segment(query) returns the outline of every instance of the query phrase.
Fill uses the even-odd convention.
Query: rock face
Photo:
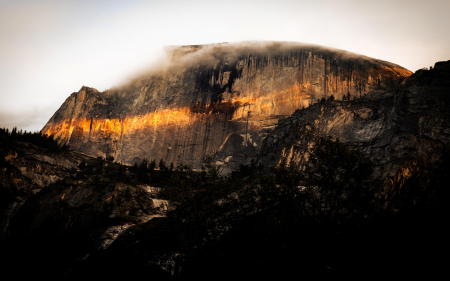
[[[66,177],[77,170],[77,166],[82,160],[91,157],[74,152],[70,152],[63,154],[54,154],[32,144],[24,142],[14,142],[10,143],[0,140],[0,192],[2,193],[0,207],[1,218],[0,221],[0,239],[8,232],[9,220],[27,199],[37,193],[42,189]]]
[[[267,42],[263,43],[228,43],[167,48],[169,61],[150,73],[135,80],[124,86],[101,92],[84,86],[69,97],[41,131],[48,135],[52,135],[62,143],[67,144],[73,149],[94,156],[112,156],[119,161],[132,164],[143,159],[187,164],[194,168],[200,168],[205,156],[214,156],[217,164],[222,165],[222,171],[226,173],[255,158],[260,151],[263,140],[281,118],[289,116],[297,109],[306,107],[332,95],[338,100],[359,98],[374,90],[385,91],[393,87],[399,78],[408,77],[411,72],[397,65],[340,50],[296,43]]]
[[[332,136],[353,147],[359,148],[373,159],[377,166],[384,169],[384,176],[390,176],[393,185],[400,181],[404,181],[413,170],[418,158],[424,156],[431,162],[435,162],[441,157],[443,149],[450,144],[450,61],[436,63],[434,68],[430,70],[419,70],[390,91],[376,90],[365,96],[361,99],[348,101],[329,101],[313,105],[306,109],[297,111],[290,117],[279,121],[278,125],[268,137],[264,140],[259,161],[270,167],[276,166],[285,157],[288,163],[301,167],[307,160],[309,147],[320,137]]]
[[[26,233],[39,232],[49,232],[48,225],[58,225],[67,230],[81,226],[73,225],[70,217],[78,216],[80,221],[113,220],[113,224],[125,224],[132,220],[142,222],[163,214],[168,210],[169,205],[168,201],[154,198],[157,191],[148,185],[142,185],[134,186],[111,180],[107,177],[103,180],[97,180],[95,175],[91,174],[86,179],[76,175],[82,173],[82,169],[92,167],[98,163],[103,164],[102,168],[97,165],[94,169],[108,169],[117,174],[117,164],[97,159],[72,151],[49,152],[48,150],[26,142],[0,140],[0,192],[1,196],[0,205],[0,240],[9,234],[10,221],[17,213],[24,212],[22,207],[32,209],[33,225]],[[32,200],[38,200],[39,204]],[[80,219],[87,217],[91,219]]]
[[[33,275],[48,274],[59,277],[73,265],[86,259],[94,253],[105,251],[118,237],[140,225],[164,216],[172,207],[168,200],[158,199],[159,189],[145,184],[137,184],[134,179],[136,174],[126,170],[127,167],[102,159],[95,158],[73,151],[60,150],[56,152],[27,142],[12,140],[0,135],[0,243],[4,260],[9,257],[5,267],[13,271],[18,270],[18,264],[26,264]],[[50,267],[57,268],[49,274]],[[130,177],[125,175],[131,173]]]

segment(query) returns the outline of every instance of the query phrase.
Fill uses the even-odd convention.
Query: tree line
[[[53,152],[58,152],[70,149],[67,145],[61,145],[52,137],[54,136],[49,136],[40,132],[30,132],[19,130],[15,126],[11,131],[7,128],[0,128],[0,138],[9,142],[15,141],[28,142],[40,147],[47,149]]]

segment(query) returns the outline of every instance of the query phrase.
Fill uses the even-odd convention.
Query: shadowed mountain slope
[[[313,105],[306,109],[297,111],[289,117],[279,121],[278,125],[264,141],[259,161],[269,167],[276,167],[282,158],[286,158],[288,163],[301,167],[307,161],[309,148],[320,137],[332,136],[352,147],[356,147],[372,158],[378,167],[383,169],[384,176],[394,177],[393,182],[398,181],[409,174],[417,158],[425,156],[433,161],[438,161],[442,154],[442,149],[450,143],[450,61],[436,63],[434,68],[430,70],[419,70],[408,78],[402,81],[398,86],[391,90],[376,90],[360,99],[340,101],[328,101]]]

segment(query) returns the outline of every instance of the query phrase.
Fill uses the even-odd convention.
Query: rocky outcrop
[[[178,47],[168,48],[168,62],[124,86],[101,92],[84,86],[77,92],[71,95],[43,128],[41,132],[53,136],[73,149],[94,156],[112,156],[121,162],[133,164],[144,159],[186,164],[194,168],[200,168],[205,156],[213,155],[217,164],[222,166],[224,174],[243,164],[247,164],[259,153],[263,140],[281,119],[290,115],[297,109],[306,107],[332,95],[337,99],[361,97],[374,90],[384,91],[394,86],[399,78],[408,77],[411,73],[398,65],[343,51],[319,46],[285,42],[248,42]]]
[[[391,177],[391,186],[397,185],[401,181],[408,178],[408,173],[413,170],[417,159],[425,155],[430,163],[438,161],[442,154],[442,149],[450,144],[450,61],[436,63],[434,68],[430,70],[419,70],[391,91],[376,90],[358,100],[342,101],[332,101],[316,104],[306,109],[297,111],[291,116],[280,121],[275,129],[264,141],[259,162],[271,167],[278,165],[282,158],[286,158],[288,163],[301,167],[307,160],[309,147],[320,137],[332,136],[353,147],[358,148],[372,158],[379,169],[383,169],[383,175]]]
[[[123,231],[131,225],[139,223],[144,223],[155,217],[162,217],[167,210],[168,202],[165,200],[155,199],[140,187],[136,187],[122,183],[116,183],[105,178],[100,181],[89,179],[81,180],[66,178],[65,182],[44,190],[28,200],[20,210],[14,220],[19,226],[12,226],[12,230],[16,231],[18,235],[27,235],[37,237],[42,235],[47,236],[69,236],[84,229],[97,228],[102,233],[96,238],[97,248],[105,248]],[[33,222],[26,226],[26,231],[22,229],[24,221],[29,221]]]
[[[20,207],[29,197],[34,195],[46,187],[70,175],[78,170],[78,164],[85,159],[92,158],[76,152],[56,153],[51,153],[45,149],[36,146],[30,143],[14,141],[12,142],[0,139],[0,191],[2,194],[2,198],[0,206],[1,217],[0,224],[0,237],[3,237],[8,232],[9,222]]]
[[[93,223],[99,223],[102,227],[110,224],[117,227],[123,226],[125,230],[128,225],[146,222],[154,217],[162,216],[166,213],[170,206],[168,201],[156,198],[160,188],[143,185],[129,184],[135,175],[133,172],[126,172],[126,168],[117,164],[98,159],[73,151],[64,151],[52,152],[47,149],[25,142],[13,141],[3,138],[0,142],[0,240],[11,235],[10,221],[17,215],[23,219],[16,219],[21,222],[32,220],[25,230],[20,230],[21,236],[25,233],[34,236],[44,233],[51,234],[53,228],[56,236],[61,229],[70,233],[72,229],[79,229]],[[103,242],[102,235],[96,239]],[[101,243],[107,245],[112,241]],[[99,176],[104,172],[106,177]],[[125,173],[132,174],[125,177]],[[29,215],[27,219],[22,218]],[[104,232],[109,233],[109,229]]]

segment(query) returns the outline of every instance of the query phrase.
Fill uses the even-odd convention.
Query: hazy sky
[[[434,65],[435,61],[450,60],[450,0],[379,0],[375,1],[353,0],[296,0],[258,1],[236,0],[221,1],[207,0],[122,1],[106,0],[75,1],[67,0],[0,0],[0,127],[17,127],[29,130],[40,130],[69,95],[85,85],[102,91],[120,83],[137,72],[151,66],[153,61],[163,53],[163,46],[258,40],[296,41],[333,47],[396,63],[412,71]]]

